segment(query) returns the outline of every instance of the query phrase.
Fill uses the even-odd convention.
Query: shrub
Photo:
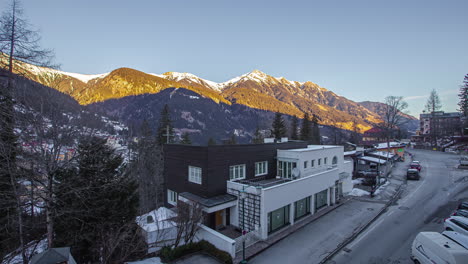
[[[162,248],[160,252],[160,257],[163,262],[170,262],[185,256],[199,252],[203,252],[216,258],[220,260],[226,264],[232,264],[232,258],[229,253],[218,249],[213,245],[207,241],[203,240],[195,243],[190,243],[180,246],[176,248],[172,248],[168,246]]]

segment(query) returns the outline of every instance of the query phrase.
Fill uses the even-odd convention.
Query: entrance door
[[[216,211],[215,214],[215,223],[216,229],[220,228],[224,226],[223,220],[224,220],[223,218],[224,214],[224,210],[219,210],[221,211]]]

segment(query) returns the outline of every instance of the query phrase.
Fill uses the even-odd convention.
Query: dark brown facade
[[[278,149],[289,149],[306,148],[308,143],[300,141],[293,142],[258,144],[235,145],[196,146],[172,144],[164,145],[165,167],[165,178],[167,188],[178,193],[188,192],[202,197],[209,198],[226,193],[226,183],[229,179],[229,170],[230,166],[244,164],[246,165],[246,179],[255,179],[255,162],[268,161],[268,174],[261,177],[268,178],[272,178],[276,177],[276,158]],[[202,184],[193,183],[189,181],[189,166],[194,166],[202,169]]]

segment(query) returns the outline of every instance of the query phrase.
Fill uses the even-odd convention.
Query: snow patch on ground
[[[359,197],[361,196],[370,195],[370,193],[364,190],[357,188],[353,188],[349,195],[354,196],[359,196]]]
[[[353,185],[361,185],[364,181],[364,179],[362,178],[358,178],[353,180],[352,181]]]
[[[383,191],[384,191],[385,187],[389,185],[390,183],[390,181],[387,181],[386,183],[382,185],[376,190],[374,194],[377,195]],[[383,180],[385,180],[384,178]]]
[[[33,241],[27,244],[26,247],[26,255],[28,256],[32,256],[36,254],[40,253],[47,249],[47,239],[45,238],[39,241]],[[23,262],[20,250],[20,248],[19,247],[16,251],[12,252],[6,256],[5,257],[2,262],[2,263],[15,264],[22,264]]]

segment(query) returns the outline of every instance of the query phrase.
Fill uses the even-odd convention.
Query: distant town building
[[[420,131],[419,135],[428,140],[431,136],[437,137],[456,136],[461,135],[461,113],[457,112],[446,113],[442,111],[436,111],[438,112],[426,113],[420,114]]]
[[[386,138],[385,131],[377,127],[374,127],[364,132],[362,141],[364,145],[372,145],[377,143],[381,143],[386,141]]]

